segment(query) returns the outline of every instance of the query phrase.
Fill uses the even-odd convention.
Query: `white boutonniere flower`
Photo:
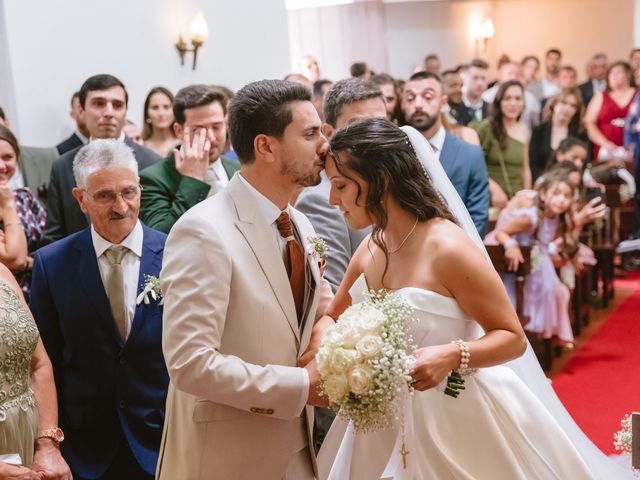
[[[329,249],[325,241],[319,236],[315,235],[307,238],[307,253],[311,255],[317,256],[318,259],[324,259]]]
[[[159,305],[163,305],[164,301],[160,284],[158,277],[152,275],[148,275],[144,274],[145,282],[142,286],[142,291],[138,296],[136,300],[136,304],[139,305],[144,301],[145,304],[150,304],[151,300],[159,301]]]
[[[308,243],[306,247],[307,254],[313,257],[317,261],[320,272],[321,277],[323,277],[325,272],[326,266],[326,260],[325,258],[329,248],[326,243],[321,237],[315,235],[307,238]]]

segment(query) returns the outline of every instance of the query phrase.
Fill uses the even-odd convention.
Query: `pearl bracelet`
[[[502,244],[502,245],[505,251],[506,250],[510,248],[519,247],[519,245],[516,239],[512,238],[511,238]]]
[[[469,348],[465,341],[459,339],[451,342],[452,344],[456,344],[460,350],[460,364],[456,371],[461,375],[465,376],[474,373],[476,369],[469,368],[470,354]]]

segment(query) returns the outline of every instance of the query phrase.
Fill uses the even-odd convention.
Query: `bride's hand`
[[[450,372],[458,367],[460,363],[460,350],[457,345],[449,344],[420,348],[413,352],[416,361],[413,367],[411,375],[413,380],[412,385],[415,390],[422,391],[435,387],[443,381],[448,376]]]
[[[324,329],[328,326],[336,322],[329,315],[323,315],[314,326],[312,332],[310,341],[308,347],[298,360],[298,366],[303,367],[313,360],[320,346]]]

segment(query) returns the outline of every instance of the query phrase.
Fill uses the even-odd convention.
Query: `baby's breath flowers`
[[[620,423],[621,429],[614,434],[614,448],[622,453],[628,454],[632,452],[632,418],[630,414],[626,414],[623,418]]]
[[[339,318],[336,324],[327,328],[317,355],[318,369],[321,377],[323,394],[328,396],[332,408],[341,416],[352,421],[356,432],[365,433],[385,428],[398,418],[400,400],[410,391],[410,367],[414,359],[409,353],[413,348],[412,341],[408,334],[408,325],[413,319],[413,309],[396,294],[382,291],[378,292],[371,291],[363,302],[350,306]]]

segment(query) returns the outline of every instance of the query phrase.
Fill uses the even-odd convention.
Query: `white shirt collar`
[[[462,100],[465,106],[469,108],[476,109],[482,108],[484,102],[481,96],[474,105],[472,104],[470,100],[465,96],[467,95],[462,95]]]
[[[124,128],[121,132],[120,136],[116,139],[119,140],[117,141],[124,142],[126,135],[125,137]],[[90,136],[89,141],[90,142],[94,140],[95,140],[95,138]]]
[[[281,213],[280,208],[255,188],[238,172],[238,176],[243,183],[254,197],[258,203],[258,207],[262,215],[266,220],[269,225],[273,224],[280,215]],[[289,205],[283,210],[290,214],[289,209]]]
[[[221,160],[220,157],[210,164],[208,168],[212,170],[219,181],[223,182],[228,179],[227,175]]]
[[[143,235],[143,230],[140,221],[138,220],[134,228],[131,232],[119,245],[126,247],[139,257],[142,255]],[[115,245],[102,237],[98,234],[91,224],[91,233],[93,245],[96,253],[96,257],[100,258],[105,251]]]
[[[437,149],[437,153],[441,152],[445,139],[446,132],[443,126],[440,127],[437,132],[428,140],[431,145],[436,149]]]
[[[74,133],[83,143],[83,144],[87,144],[89,140],[86,136],[84,136],[77,128]]]

